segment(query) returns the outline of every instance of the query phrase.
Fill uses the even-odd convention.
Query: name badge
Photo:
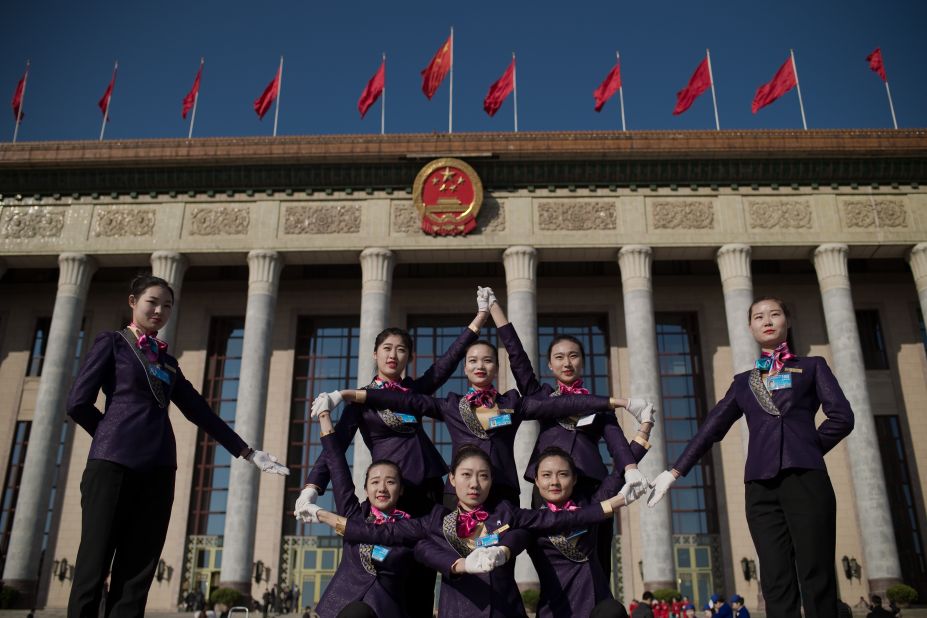
[[[780,373],[766,378],[766,386],[768,391],[773,391],[791,388],[792,385],[791,380],[792,376],[791,373]]]
[[[481,537],[476,540],[476,547],[488,547],[496,545],[499,543],[499,535],[496,533],[492,533]]]
[[[170,384],[171,380],[170,376],[162,367],[155,365],[149,365],[148,368],[150,373],[155,377],[163,382]]]
[[[576,530],[569,533],[566,537],[567,541],[578,537],[586,533],[588,529],[579,529],[581,530]]]
[[[374,545],[371,551],[371,558],[376,561],[381,562],[386,559],[390,551],[388,547],[378,545]]]
[[[773,360],[772,357],[763,357],[755,360],[755,368],[761,371],[769,371],[772,367]]]
[[[499,414],[489,418],[489,429],[493,429],[510,425],[512,424],[512,414]]]
[[[577,420],[576,425],[578,427],[587,426],[585,425],[590,425],[594,422],[596,418],[596,414],[594,413],[582,417]]]
[[[418,422],[417,418],[413,415],[404,413],[396,413],[395,416],[399,418],[403,424],[414,424]]]

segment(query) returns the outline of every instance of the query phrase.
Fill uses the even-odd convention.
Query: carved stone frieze
[[[0,219],[0,234],[4,238],[14,239],[55,238],[61,236],[65,222],[65,212],[64,208],[46,207],[14,207],[2,209],[2,219]]]
[[[892,228],[907,227],[907,212],[903,201],[898,199],[880,197],[869,199],[850,199],[843,202],[843,218],[847,228]]]
[[[476,232],[500,232],[505,230],[506,226],[505,209],[504,204],[493,198],[486,198],[484,202],[477,220],[477,225]]]
[[[250,224],[250,213],[248,208],[242,207],[199,207],[193,209],[190,218],[191,235],[209,236],[232,235],[247,235]]]
[[[289,235],[318,234],[342,234],[359,233],[361,224],[361,206],[357,204],[306,204],[286,206],[284,217],[284,234]]]
[[[708,200],[680,199],[654,201],[651,210],[651,221],[654,229],[712,229],[714,225],[714,203]]]
[[[412,201],[393,201],[391,205],[391,234],[402,234],[421,232],[421,218]],[[472,234],[478,234],[484,232],[499,232],[505,230],[506,222],[504,205],[494,198],[486,198],[477,217],[477,227]]]
[[[155,209],[148,209],[128,208],[126,209],[102,209],[98,211],[94,222],[93,235],[97,237],[151,236],[154,232],[155,216]]]
[[[550,201],[538,203],[538,226],[540,230],[549,231],[574,231],[615,230],[617,225],[617,212],[616,203],[612,201]]]
[[[748,201],[748,209],[749,227],[756,229],[809,229],[813,228],[811,205],[810,200],[800,199],[761,199]]]

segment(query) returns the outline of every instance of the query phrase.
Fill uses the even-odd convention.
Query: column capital
[[[629,245],[621,248],[618,253],[618,260],[621,273],[622,285],[625,292],[636,290],[652,290],[652,276],[651,272],[652,256],[652,250],[649,246],[641,245]]]
[[[920,292],[927,290],[927,243],[920,243],[912,248],[907,257],[911,269],[915,279],[917,289]]]
[[[175,291],[175,294],[179,292],[179,287],[182,285],[184,273],[189,265],[189,260],[184,255],[178,252],[159,250],[152,253],[150,257],[150,261],[153,275],[165,279]]]
[[[278,252],[270,250],[251,250],[247,257],[249,268],[249,294],[260,293],[276,296],[279,282],[279,278],[283,265],[283,258]]]
[[[86,295],[90,280],[97,269],[96,260],[89,255],[78,253],[61,253],[58,259],[59,269],[58,294],[73,296],[83,299]]]
[[[827,243],[819,246],[814,251],[813,260],[822,292],[832,289],[850,287],[847,262],[848,246],[841,243]]]
[[[395,258],[395,254],[386,248],[371,247],[363,250],[360,255],[360,261],[362,269],[362,292],[384,292],[390,289]]]
[[[536,284],[537,250],[529,246],[514,246],[504,250],[503,259],[508,293],[523,291],[535,291]]]
[[[752,251],[750,245],[737,243],[723,245],[716,253],[716,259],[719,269],[724,291],[730,291],[744,289],[752,290],[751,265],[751,257]]]

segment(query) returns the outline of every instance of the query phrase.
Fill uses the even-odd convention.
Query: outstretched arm
[[[443,386],[452,375],[465,355],[468,347],[478,339],[479,333],[487,318],[488,314],[486,310],[479,310],[473,320],[451,345],[442,356],[437,359],[432,366],[419,377],[413,380],[411,388],[414,392],[431,395]]]

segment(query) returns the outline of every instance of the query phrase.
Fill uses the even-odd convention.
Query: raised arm
[[[853,413],[850,404],[842,391],[836,378],[827,364],[822,358],[816,364],[815,384],[818,398],[821,402],[822,410],[827,417],[816,430],[821,440],[823,454],[828,452],[853,430],[855,422]]]
[[[339,448],[344,452],[352,442],[359,427],[364,409],[359,405],[349,405],[344,408],[338,421],[333,427]],[[318,495],[323,495],[331,479],[331,473],[327,459],[324,454],[319,456],[309,473],[306,480],[306,486],[310,486],[316,489]]]
[[[332,483],[336,508],[339,514],[349,518],[361,516],[361,510],[360,503],[355,493],[355,485],[345,455],[345,451],[333,429],[330,418],[330,413],[322,413],[319,418],[323,436],[321,440],[324,456],[327,461]]]
[[[630,466],[636,466],[640,459],[636,457],[624,435],[624,434],[616,419],[613,415],[604,415],[603,437],[607,448],[615,464],[617,469],[624,469]]]
[[[112,333],[104,332],[97,335],[91,348],[69,393],[67,403],[67,414],[93,437],[99,422],[103,419],[103,414],[95,405],[98,394],[104,383],[109,382],[110,387],[105,390],[112,391],[111,386],[115,370],[114,341]]]
[[[480,330],[487,318],[487,312],[479,311],[473,320],[443,354],[419,377],[413,380],[411,388],[414,392],[431,395],[444,385],[453,374],[466,353],[467,348],[478,339]]]

